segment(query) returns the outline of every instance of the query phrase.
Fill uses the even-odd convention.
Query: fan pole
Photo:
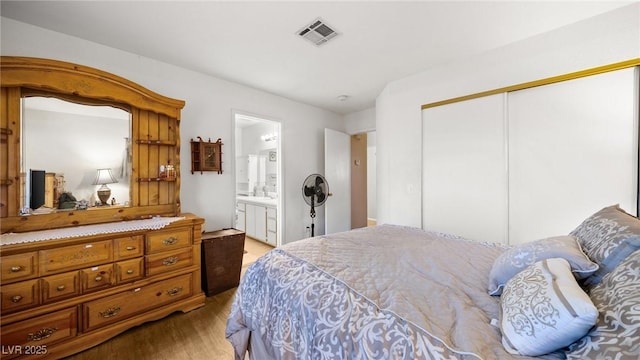
[[[311,237],[314,237],[314,219],[316,216],[316,214],[314,206],[314,200],[315,196],[311,196],[311,205],[310,216],[312,221],[311,226]]]

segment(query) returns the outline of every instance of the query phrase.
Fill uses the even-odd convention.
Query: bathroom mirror
[[[21,209],[28,207],[32,210],[22,212],[31,214],[46,213],[66,209],[59,202],[62,193],[71,193],[77,201],[84,200],[89,207],[95,207],[98,200],[97,191],[101,184],[96,184],[97,169],[110,169],[115,183],[106,184],[111,192],[108,202],[109,206],[128,206],[130,202],[131,148],[131,113],[122,109],[104,105],[89,105],[76,103],[54,97],[36,96],[27,96],[22,98],[21,111],[21,182],[22,188]]]

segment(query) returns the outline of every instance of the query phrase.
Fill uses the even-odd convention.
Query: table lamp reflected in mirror
[[[101,202],[101,206],[105,206],[108,205],[108,200],[111,194],[111,190],[106,184],[116,183],[118,182],[113,176],[110,168],[106,168],[102,169],[98,169],[96,177],[92,185],[102,185],[97,192],[98,197]]]

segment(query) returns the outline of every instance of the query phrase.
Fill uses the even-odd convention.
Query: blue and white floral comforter
[[[488,276],[493,261],[505,249],[499,246],[465,240],[458,237],[401,226],[382,225],[303,240],[275,249],[258,260],[248,269],[237,292],[227,324],[227,337],[234,347],[237,359],[243,359],[248,348],[251,359],[513,359],[501,346],[499,329],[491,325],[491,319],[498,319],[499,299],[487,294]]]

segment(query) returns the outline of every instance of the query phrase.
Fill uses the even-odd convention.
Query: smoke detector
[[[320,46],[337,36],[341,34],[336,31],[336,30],[327,24],[322,18],[317,18],[309,24],[298,30],[297,34],[311,42],[317,46]]]

